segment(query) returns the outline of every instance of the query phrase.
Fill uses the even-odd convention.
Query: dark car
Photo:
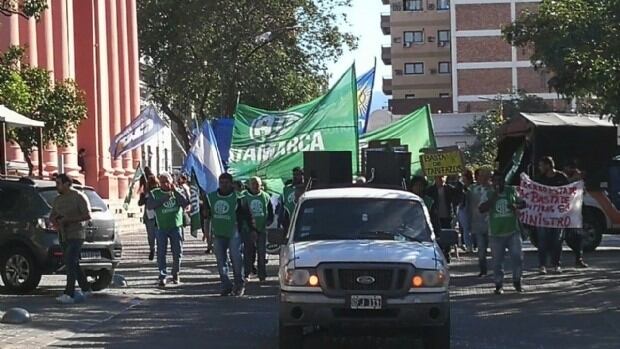
[[[59,240],[58,232],[53,229],[49,217],[52,202],[58,195],[54,181],[33,180],[28,178],[0,179],[0,274],[6,289],[13,293],[28,293],[38,286],[42,275],[57,274],[64,273],[63,252]],[[76,184],[74,188],[83,192],[90,202],[92,219],[85,224],[86,240],[83,246],[80,263],[94,291],[106,289],[111,282],[115,270],[121,259],[122,247],[112,212],[93,188]]]

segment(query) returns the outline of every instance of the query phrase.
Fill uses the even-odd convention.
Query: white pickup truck
[[[420,198],[406,191],[363,187],[342,188],[309,190],[300,198],[288,232],[277,231],[270,234],[270,241],[281,243],[279,276],[280,282],[279,336],[281,349],[302,347],[304,330],[309,328],[342,329],[358,329],[357,333],[369,334],[371,330],[389,334],[395,330],[409,334],[419,334],[428,348],[450,348],[450,324],[449,275],[446,263],[434,236],[428,212]]]

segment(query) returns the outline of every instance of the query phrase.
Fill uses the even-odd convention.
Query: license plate
[[[99,251],[85,251],[81,252],[81,259],[85,260],[92,259],[101,259],[101,252]]]
[[[374,310],[382,308],[382,297],[375,295],[351,295],[351,309],[369,309]]]

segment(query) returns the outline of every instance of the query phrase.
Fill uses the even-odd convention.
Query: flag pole
[[[374,60],[373,74],[370,92],[368,108],[366,112],[365,122],[363,132],[366,133],[367,131],[368,122],[370,115],[372,103],[374,86],[376,79],[376,74],[377,58],[375,55]]]

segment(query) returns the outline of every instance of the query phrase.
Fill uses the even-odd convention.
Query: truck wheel
[[[85,272],[87,278],[93,278],[89,282],[93,291],[100,291],[108,288],[112,281],[114,273],[114,270],[100,270],[95,272]]]
[[[451,330],[450,319],[448,319],[443,325],[435,327],[426,328],[423,338],[424,346],[427,349],[450,349],[450,338]]]
[[[583,221],[582,236],[583,250],[586,252],[593,252],[601,243],[603,234],[606,232],[606,223],[605,218],[601,212],[593,208],[585,207],[583,210]],[[576,232],[571,231],[566,236],[566,240],[567,244],[571,249],[575,250],[577,246],[575,236]]]
[[[42,274],[31,253],[23,248],[15,247],[10,249],[0,257],[0,271],[2,280],[6,288],[10,293],[23,294],[30,292],[36,289],[41,279]]]
[[[303,328],[300,326],[285,326],[280,323],[279,328],[279,349],[295,349],[302,348],[303,344]]]

